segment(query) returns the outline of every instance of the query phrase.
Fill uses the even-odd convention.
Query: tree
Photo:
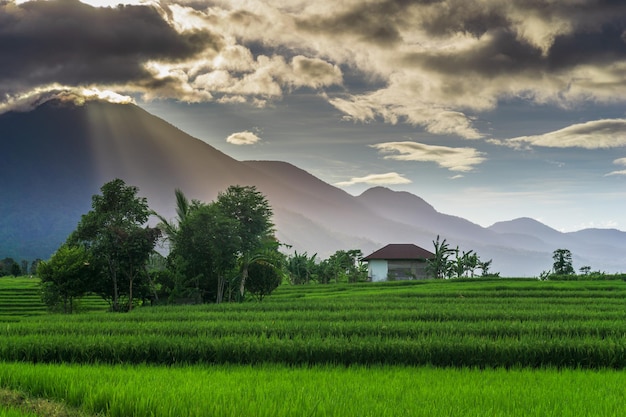
[[[294,251],[294,255],[289,257],[287,260],[286,268],[288,273],[290,282],[295,285],[300,284],[308,284],[311,280],[315,278],[316,265],[315,260],[317,253],[309,257],[307,253],[300,254],[296,251]]]
[[[40,261],[37,272],[41,280],[42,298],[44,302],[49,308],[53,309],[62,303],[64,313],[72,313],[74,309],[74,300],[85,295],[89,290],[89,283],[94,272],[91,265],[90,256],[85,248],[76,246],[62,245],[53,255],[48,261]]]
[[[440,279],[446,277],[450,268],[449,256],[456,251],[450,249],[445,239],[440,242],[439,234],[433,243],[435,251],[435,256],[427,261],[426,271],[435,278]]]
[[[363,256],[362,251],[358,249],[353,249],[351,250],[338,250],[333,254],[324,262],[322,267],[324,271],[325,277],[324,281],[327,283],[333,278],[335,282],[344,281],[351,282],[365,281],[367,278],[367,268],[359,262]]]
[[[30,271],[31,275],[36,275],[39,263],[43,261],[39,258],[38,258],[31,262]]]
[[[490,268],[493,261],[492,259],[485,261],[484,262],[479,259],[476,266],[482,270],[481,276],[484,277],[497,277],[499,276],[499,272],[495,272],[495,273],[490,272]]]
[[[138,277],[143,277],[147,260],[155,245],[161,231],[144,225],[152,212],[148,206],[146,198],[137,196],[138,188],[133,186],[127,186],[122,179],[116,179],[103,185],[101,189],[102,194],[92,196],[92,210],[82,216],[77,228],[68,239],[68,244],[85,247],[91,254],[92,261],[102,273],[97,275],[101,280],[92,284],[98,294],[111,302],[111,306],[114,311],[121,311],[120,296],[128,295],[128,309],[132,308],[133,286]],[[125,277],[129,286],[122,290],[121,281]]]
[[[247,290],[252,294],[260,301],[266,296],[272,293],[282,282],[283,275],[279,268],[266,262],[260,261],[250,263],[249,267],[248,274]]]
[[[572,256],[571,252],[567,249],[558,249],[553,252],[553,261],[554,259],[553,268],[554,274],[559,275],[571,275],[575,274],[572,262]]]
[[[253,260],[254,253],[261,249],[265,240],[273,234],[272,210],[267,199],[253,186],[237,186],[231,186],[223,193],[219,193],[216,204],[225,216],[236,221],[236,233],[239,245],[239,255],[242,263],[240,286],[240,297],[244,297],[246,281],[248,274],[248,267]]]
[[[22,274],[22,270],[19,264],[15,262],[11,266],[10,274],[15,277],[19,276]]]
[[[9,257],[5,258],[0,261],[0,276],[11,275],[13,274],[13,271],[15,271],[14,266],[16,263],[14,259]]]
[[[181,189],[175,189],[176,209],[177,216],[176,223],[163,217],[163,216],[155,212],[151,212],[161,221],[158,226],[164,235],[166,239],[170,240],[170,243],[174,243],[181,223],[185,221],[191,212],[196,209],[204,205],[204,204],[197,200],[191,200],[190,202]]]
[[[179,282],[179,287],[198,302],[212,300],[220,303],[223,297],[227,274],[237,265],[237,254],[241,245],[238,233],[238,222],[234,219],[226,216],[217,204],[213,203],[201,206],[191,212],[180,224],[175,243],[171,256],[183,282]]]

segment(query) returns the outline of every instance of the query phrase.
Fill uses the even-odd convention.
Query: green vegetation
[[[626,382],[626,282],[620,279],[575,281],[569,251],[560,249],[549,281],[473,277],[475,268],[487,273],[490,262],[481,262],[475,253],[449,249],[445,240],[433,242],[438,256],[430,266],[434,276],[458,279],[367,283],[360,250],[339,251],[319,263],[305,253],[285,258],[273,236],[270,205],[253,187],[231,187],[210,204],[189,200],[177,189],[178,221],[162,221],[159,230],[145,226],[150,211],[145,200],[137,197],[137,189],[117,180],[105,185],[75,231],[49,261],[39,262],[39,278],[0,278],[0,416],[198,416],[215,415],[288,416],[295,415],[434,416],[587,416],[624,414],[623,387]],[[167,259],[152,252],[161,230],[171,246]],[[147,307],[147,300],[167,300],[172,304]],[[44,314],[47,305],[52,311],[83,314]],[[244,298],[246,291],[263,303]],[[583,270],[584,277],[595,278],[588,268]],[[3,264],[18,272],[8,258]],[[106,310],[124,311],[128,314],[112,314]],[[175,305],[181,301],[198,305]]]
[[[272,363],[292,365],[425,365],[451,367],[512,368],[517,367],[626,368],[626,313],[624,302],[626,283],[619,281],[591,282],[554,282],[474,279],[468,282],[439,281],[345,284],[321,286],[283,286],[263,302],[224,305],[172,306],[138,309],[127,315],[111,315],[103,312],[62,317],[56,315],[40,316],[0,327],[0,359],[31,362],[193,364],[249,364]]]
[[[83,413],[110,416],[246,415],[261,416],[311,415],[432,416],[465,415],[538,416],[553,415],[572,416],[623,415],[626,410],[623,396],[626,362],[626,283],[622,281],[551,281],[476,279],[281,286],[262,303],[253,302],[186,306],[142,307],[123,315],[106,313],[104,303],[98,313],[64,315],[56,314],[29,316],[0,325],[0,386],[80,409]],[[0,288],[35,287],[34,279],[0,279]]]
[[[626,405],[622,397],[626,374],[617,371],[495,370],[415,368],[397,367],[327,367],[295,368],[278,365],[267,366],[165,367],[116,365],[112,366],[38,365],[8,363],[0,365],[0,384],[28,387],[32,394],[62,400],[87,412],[116,417],[235,416],[279,417],[296,416],[479,416],[542,417],[549,416],[580,417],[625,415]]]
[[[0,323],[7,322],[15,322],[30,316],[38,316],[45,315],[47,311],[47,307],[41,299],[41,289],[40,280],[36,278],[22,277],[4,277],[0,279]],[[109,305],[100,298],[92,295],[83,297],[80,301],[74,303],[74,311],[82,312],[101,311],[105,311]]]
[[[592,271],[590,266],[585,265],[579,269],[580,274],[576,274],[573,266],[572,253],[567,249],[558,249],[553,252],[553,264],[552,269],[541,273],[538,278],[541,280],[560,281],[578,281],[619,280],[626,280],[626,274],[620,273],[614,274],[610,274],[600,271]]]
[[[286,263],[287,275],[290,283],[295,285],[304,284],[308,284],[314,282],[325,284],[343,282],[349,282],[353,283],[367,281],[367,265],[361,262],[363,255],[362,251],[354,249],[352,250],[339,250],[326,259],[316,262],[317,253],[309,257],[306,252],[299,254],[295,251],[293,255],[288,257]]]
[[[482,262],[479,257],[473,250],[465,251],[460,251],[457,245],[456,249],[450,248],[446,240],[440,241],[440,236],[439,235],[433,243],[434,249],[434,257],[428,260],[426,270],[428,274],[434,278],[443,279],[470,277],[476,277],[476,269],[480,269],[483,277],[498,277],[500,273],[493,273],[489,271],[492,260]],[[451,260],[452,254],[456,256]]]
[[[94,414],[90,414],[83,412],[77,408],[68,406],[64,401],[53,401],[43,398],[34,397],[20,391],[10,390],[0,388],[0,417],[36,417],[40,416],[51,417],[94,417]]]

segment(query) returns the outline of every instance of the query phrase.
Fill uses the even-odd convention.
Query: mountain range
[[[132,104],[118,104],[93,100],[80,104],[52,99],[29,111],[3,113],[0,119],[0,257],[10,256],[16,259],[48,258],[75,228],[81,216],[91,208],[91,198],[105,182],[118,178],[139,188],[139,195],[147,197],[150,208],[169,218],[175,218],[174,190],[179,187],[190,198],[210,202],[230,185],[255,185],[268,199],[273,209],[277,238],[293,250],[315,254],[322,260],[339,249],[361,249],[365,255],[389,243],[414,243],[431,251],[438,235],[453,247],[476,251],[483,260],[493,259],[492,270],[500,272],[502,276],[535,276],[552,266],[552,251],[564,247],[572,251],[576,268],[586,265],[597,271],[616,272],[626,270],[626,232],[612,229],[588,229],[564,234],[533,219],[523,218],[498,223],[486,228],[459,217],[441,213],[417,195],[376,186],[355,197],[286,162],[274,161],[238,161]]]

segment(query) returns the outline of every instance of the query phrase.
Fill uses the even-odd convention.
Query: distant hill
[[[80,106],[58,101],[50,101],[29,112],[11,112],[0,115],[0,143],[2,147],[0,170],[0,257],[10,256],[19,259],[48,258],[75,227],[81,216],[90,209],[91,197],[106,182],[118,177],[137,187],[153,209],[167,217],[174,217],[174,188],[181,188],[189,198],[211,201],[231,184],[254,185],[267,196],[274,210],[277,237],[295,250],[324,258],[339,249],[360,249],[367,254],[389,243],[415,243],[429,250],[438,234],[453,246],[476,250],[483,259],[493,258],[493,269],[505,276],[534,276],[552,265],[552,250],[563,247],[573,250],[576,267],[586,265],[609,272],[626,271],[626,262],[619,254],[626,250],[626,232],[592,229],[574,233],[561,233],[532,219],[518,219],[484,228],[459,217],[437,212],[430,204],[413,194],[375,187],[355,197],[286,162],[272,161],[238,161],[134,105],[92,101]]]

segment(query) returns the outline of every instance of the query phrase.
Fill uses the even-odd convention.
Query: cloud
[[[412,181],[399,174],[395,172],[390,172],[383,174],[373,174],[362,177],[354,177],[347,181],[335,183],[335,185],[340,186],[349,186],[357,184],[383,185],[402,184],[408,184],[412,182]]]
[[[626,175],[626,169],[622,170],[618,170],[607,173],[605,176]],[[626,158],[618,158],[612,162],[616,165],[626,166]]]
[[[486,137],[474,125],[474,114],[495,109],[501,101],[511,98],[568,107],[585,102],[622,103],[626,100],[626,86],[623,75],[626,70],[626,3],[618,1],[579,0],[572,2],[525,0],[442,0],[432,1],[380,0],[364,1],[242,0],[205,2],[193,0],[170,0],[152,4],[96,8],[74,0],[20,3],[0,2],[0,97],[22,95],[31,90],[55,85],[109,89],[122,94],[142,94],[144,99],[172,98],[185,101],[247,102],[259,107],[301,88],[315,89],[347,119],[364,123],[378,119],[390,124],[407,123],[434,134],[476,139]]]
[[[31,110],[42,104],[52,100],[71,103],[78,105],[83,105],[86,101],[99,100],[122,104],[136,103],[132,97],[121,95],[111,91],[94,88],[73,88],[54,85],[43,88],[37,88],[21,95],[12,97],[4,102],[0,102],[0,114],[11,111],[22,112],[26,112]]]
[[[370,146],[377,149],[380,153],[386,154],[385,159],[404,161],[434,162],[441,167],[451,171],[466,172],[473,171],[476,165],[480,164],[486,160],[485,154],[472,148],[458,148],[421,144],[421,143],[405,141],[406,142],[390,142],[375,144]]]
[[[22,3],[0,3],[0,94],[18,95],[35,88],[56,84],[73,87],[92,86],[111,86],[122,87],[131,83],[136,90],[156,88],[151,72],[145,68],[145,63],[150,60],[184,61],[206,50],[220,48],[220,39],[207,31],[178,32],[165,21],[158,10],[151,6],[121,6],[114,8],[95,8],[75,0],[64,1],[38,1]]]
[[[274,98],[280,98],[283,94],[283,90],[288,87],[293,88],[303,87],[318,88],[335,84],[342,84],[342,73],[338,67],[319,59],[312,59],[299,55],[294,57],[289,63],[281,56],[270,56],[260,55],[254,58],[249,51],[238,47],[231,47],[216,56],[213,60],[212,68],[207,68],[205,72],[197,76],[190,84],[196,91],[204,91],[211,94],[219,93],[229,96],[243,97],[248,96]]]
[[[396,88],[387,88],[370,94],[358,96],[350,96],[346,99],[342,98],[335,98],[328,100],[332,105],[344,113],[346,119],[365,122],[381,117],[386,123],[395,124],[401,121],[424,127],[430,133],[442,135],[456,135],[468,139],[478,139],[483,136],[473,127],[470,118],[462,113],[448,109],[435,107],[431,104],[422,102],[406,91]]]
[[[239,132],[231,134],[225,141],[229,143],[235,145],[251,145],[255,144],[261,140],[255,133],[248,131],[242,131],[244,132]]]
[[[534,146],[556,148],[608,149],[626,146],[626,119],[603,119],[572,125],[559,130],[539,135],[519,137],[501,141],[494,141],[496,143],[516,148],[526,148]]]

